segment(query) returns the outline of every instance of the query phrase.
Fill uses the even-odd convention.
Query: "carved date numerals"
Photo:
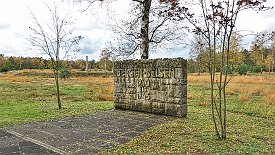
[[[149,100],[150,98],[150,87],[151,83],[150,79],[138,79],[137,82],[137,88],[138,90],[137,95],[137,99],[144,99]]]

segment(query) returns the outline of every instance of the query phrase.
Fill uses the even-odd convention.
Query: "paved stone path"
[[[131,111],[110,110],[110,111],[99,112],[92,115],[79,117],[67,118],[44,122],[38,122],[21,125],[17,125],[9,128],[0,129],[0,154],[74,154],[93,154],[129,141],[132,138],[139,135],[153,126],[172,120],[173,118],[165,116],[135,112]]]
[[[15,136],[1,129],[0,130],[0,154],[6,155],[10,155],[12,154],[16,155],[29,154],[59,154],[57,153],[45,148],[46,147],[41,146],[29,141],[23,139]]]

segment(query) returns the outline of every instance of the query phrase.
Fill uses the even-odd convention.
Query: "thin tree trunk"
[[[214,89],[214,82],[215,70],[215,66],[213,61],[216,61],[214,60],[216,59],[212,60],[213,56],[211,48],[211,46],[208,47],[211,49],[209,49],[210,55],[210,71],[211,87],[211,110],[212,118],[214,125],[215,132],[218,139],[220,139],[220,135],[219,130],[218,130],[215,116],[215,112],[214,108],[215,104]],[[210,40],[208,41],[210,42]],[[208,44],[210,45],[210,43]]]
[[[215,52],[212,53],[211,46],[211,36],[209,28],[210,26],[209,22],[205,20],[205,24],[207,29],[208,47],[210,59],[209,64],[210,81],[211,89],[211,109],[212,119],[214,126],[215,132],[218,139],[222,138],[221,137],[218,129],[217,126],[215,115],[215,109],[214,111],[215,102],[214,91],[214,87],[215,69]],[[206,15],[204,3],[203,4],[201,0],[201,6],[203,11],[203,15],[206,19]]]
[[[107,71],[107,59],[105,59],[105,71]]]
[[[201,66],[199,61],[198,68],[198,76],[200,76],[201,70]]]
[[[141,59],[148,59],[149,57],[149,38],[148,34],[149,28],[149,16],[151,4],[151,0],[144,0],[141,6],[142,6],[141,9],[142,14],[141,23],[141,41],[140,45]]]
[[[274,72],[275,58],[275,51],[274,53],[275,48],[273,48],[272,53],[272,65],[271,72]]]
[[[227,130],[226,132],[227,128],[227,125],[226,127],[227,121],[227,111],[226,96],[226,83],[224,83],[223,96],[223,107],[224,105],[223,109],[224,113],[223,111],[224,114],[223,119],[223,129],[222,138],[225,139],[226,139],[227,135]],[[227,75],[228,77],[227,73],[225,76],[225,80],[227,80]]]
[[[262,62],[264,62],[264,51],[262,54]],[[261,63],[261,73],[263,73],[263,65]]]
[[[60,94],[59,81],[59,68],[60,68],[59,64],[60,66],[59,61],[60,63],[59,58],[59,51],[60,47],[59,32],[60,32],[58,28],[58,25],[57,28],[57,39],[56,37],[57,42],[57,46],[56,51],[57,49],[56,54],[56,69],[55,76],[56,74],[55,78],[56,77],[55,79],[56,81],[57,95],[58,109],[62,109],[62,106],[60,98]]]
[[[62,109],[62,106],[60,98],[60,94],[59,81],[59,74],[57,69],[56,68],[55,75],[56,89],[57,93],[56,91],[58,105],[58,109]]]
[[[220,68],[220,81],[218,83],[218,88],[219,96],[218,100],[219,108],[217,111],[218,118],[221,132],[221,136],[223,132],[222,114],[222,108],[221,103],[222,105],[221,100],[222,100],[221,97],[221,93],[222,89],[221,91],[222,77],[222,68]],[[214,76],[215,74],[217,69],[216,68],[216,45],[217,47],[216,41],[216,37],[214,37],[213,40],[213,56],[214,66],[213,64],[214,68]],[[217,26],[213,25],[213,34],[214,36],[218,35],[216,33],[216,27]],[[222,64],[220,65],[223,65],[223,59],[224,51],[221,52],[223,52],[222,55]],[[213,80],[214,82],[214,79]],[[221,138],[222,140],[222,137]]]
[[[216,121],[215,114],[214,105],[215,107],[214,103],[215,105],[214,101],[215,103],[214,92],[214,75],[212,70],[213,68],[211,67],[210,75],[211,81],[211,110],[212,118],[214,125],[215,132],[218,139],[220,139],[220,135],[218,130]]]

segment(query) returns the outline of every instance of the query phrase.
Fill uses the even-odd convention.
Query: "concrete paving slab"
[[[126,142],[139,135],[143,132],[156,125],[173,120],[174,118],[166,116],[129,111],[115,110],[108,110],[110,111],[99,112],[92,115],[60,119],[61,120],[54,120],[43,122],[36,122],[22,125],[18,125],[0,130],[0,154],[12,154],[10,153],[19,154],[25,153],[34,154],[93,154]]]
[[[38,145],[34,143],[16,136],[2,129],[0,129],[0,155],[14,155],[18,154],[19,155],[26,154],[30,155],[28,154],[50,155],[57,155],[60,153],[57,153],[40,145]]]

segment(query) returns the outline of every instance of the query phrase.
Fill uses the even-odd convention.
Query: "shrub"
[[[15,69],[15,67],[10,61],[6,61],[0,69],[0,72],[7,72]]]
[[[261,66],[258,65],[254,66],[255,65],[249,67],[249,71],[252,73],[257,73],[261,72]]]
[[[228,66],[224,66],[223,65],[222,70],[224,74],[226,70],[228,74],[233,74],[234,70],[233,65],[229,65]]]
[[[249,66],[246,64],[240,64],[237,69],[238,73],[238,74],[242,75],[246,75],[249,69]]]
[[[60,67],[59,73],[59,77],[65,79],[67,79],[71,77],[72,75],[72,74],[69,68],[63,67],[61,69]]]

